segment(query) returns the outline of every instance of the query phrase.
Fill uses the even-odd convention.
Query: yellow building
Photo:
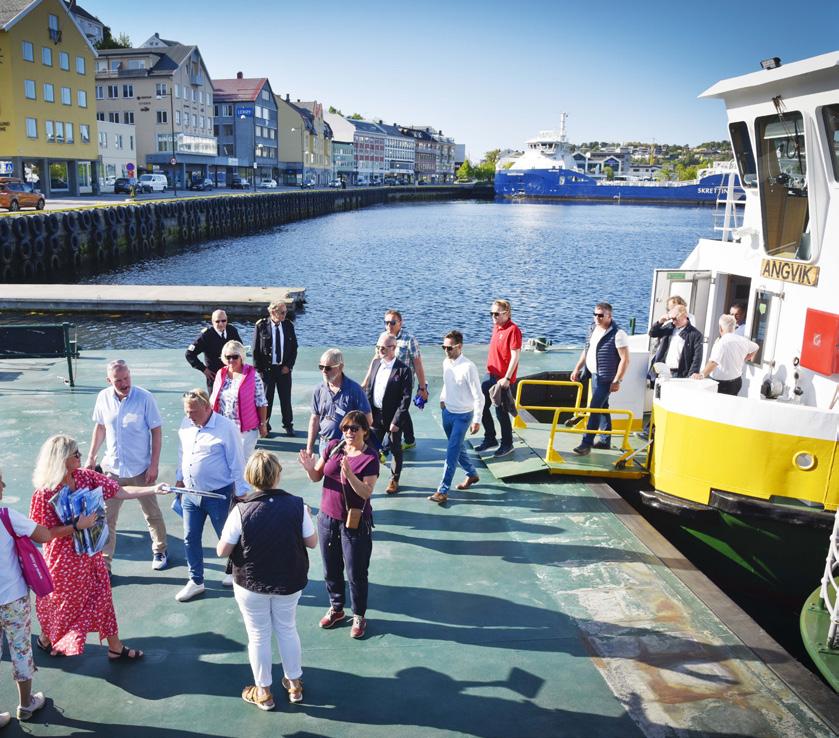
[[[11,175],[35,182],[46,195],[76,194],[90,192],[95,181],[98,157],[95,88],[95,50],[61,0],[0,0],[0,175]]]

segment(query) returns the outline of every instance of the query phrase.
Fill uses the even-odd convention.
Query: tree
[[[103,39],[95,44],[95,48],[98,50],[113,49],[128,48],[132,48],[132,43],[127,33],[123,32],[117,36],[113,37],[109,28],[105,26],[103,34]]]
[[[334,106],[330,105],[327,111],[331,114],[335,114],[343,116],[343,114],[340,109],[335,108]]]
[[[614,180],[614,169],[610,166],[606,165],[604,169],[605,176],[607,180]]]
[[[358,113],[354,113],[348,117],[352,120],[363,120],[363,117]]]
[[[474,167],[470,161],[466,159],[457,170],[456,177],[459,180],[471,180],[475,178],[475,172]]]
[[[493,150],[486,152],[480,164],[487,164],[492,165],[493,171],[501,154],[500,149],[493,149]]]

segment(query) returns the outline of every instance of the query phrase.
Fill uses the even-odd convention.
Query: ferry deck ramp
[[[209,736],[467,736],[512,738],[683,736],[833,736],[837,698],[798,666],[605,485],[538,473],[501,483],[480,465],[481,482],[466,493],[453,490],[446,508],[426,501],[439,479],[445,444],[436,401],[422,411],[412,410],[419,443],[407,456],[399,495],[384,496],[385,473],[374,498],[375,521],[367,636],[355,642],[344,625],[325,632],[316,624],[328,605],[318,551],[311,552],[310,581],[299,604],[298,625],[303,647],[305,697],[302,705],[288,705],[279,684],[283,672],[275,655],[276,711],[263,713],[239,699],[242,686],[252,683],[243,625],[231,592],[220,585],[224,564],[214,556],[215,534],[206,526],[207,593],[184,605],[173,600],[186,578],[180,519],[166,508],[171,567],[162,573],[151,570],[149,540],[138,504],[122,507],[113,585],[121,637],[147,653],[141,664],[111,663],[93,635],[83,656],[55,659],[37,650],[35,687],[48,695],[48,705],[28,724],[11,723],[3,735],[194,738]],[[87,450],[93,402],[103,384],[106,355],[82,350],[75,390],[63,385],[61,360],[0,361],[0,409],[6,503],[25,513],[31,491],[30,477],[37,449],[47,436],[58,431],[72,433]],[[154,392],[165,420],[161,478],[173,481],[182,391],[203,384],[203,376],[186,365],[181,350],[118,352],[131,366],[134,382]],[[284,466],[282,486],[318,506],[320,487],[307,481],[294,458],[305,439],[276,437],[263,444],[277,452]],[[320,349],[303,348],[294,373],[293,404],[299,433],[305,428]],[[17,700],[6,656],[0,673],[0,709],[14,709]],[[361,379],[372,349],[347,351],[348,375]],[[440,360],[427,349],[426,362],[433,399],[440,389]],[[541,369],[550,358],[525,355],[523,372]],[[487,350],[468,346],[466,353],[480,365]]]

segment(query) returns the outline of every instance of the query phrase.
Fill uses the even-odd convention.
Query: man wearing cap
[[[229,340],[242,341],[236,328],[228,323],[228,319],[225,310],[218,309],[212,313],[211,320],[212,325],[204,328],[194,342],[189,345],[185,353],[186,360],[190,365],[204,374],[207,382],[208,394],[212,392],[215,375],[222,365],[221,355],[224,344]],[[206,364],[197,357],[203,353]]]

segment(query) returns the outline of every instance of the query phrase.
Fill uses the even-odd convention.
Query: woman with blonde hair
[[[44,545],[44,555],[55,587],[53,592],[36,600],[36,610],[42,633],[36,644],[52,656],[83,654],[87,633],[98,632],[101,640],[108,640],[108,659],[134,660],[143,656],[142,650],[127,648],[119,638],[107,566],[101,552],[90,555],[76,553],[71,537],[53,539]],[[55,435],[46,440],[40,450],[33,475],[34,492],[31,500],[29,518],[48,529],[63,525],[49,500],[66,485],[70,490],[102,488],[103,498],[131,499],[163,492],[164,485],[124,488],[107,476],[82,467],[81,455],[77,442],[67,435]],[[73,530],[81,529],[81,518],[72,521]]]
[[[231,509],[216,549],[219,556],[231,556],[233,565],[234,595],[241,612],[248,636],[248,652],[255,683],[242,691],[242,699],[264,710],[273,710],[272,679],[272,633],[277,637],[284,673],[282,682],[291,702],[302,702],[302,660],[300,640],[296,628],[296,610],[303,588],[307,585],[308,555],[305,549],[317,546],[318,537],[308,509],[302,499],[278,488],[282,467],[273,454],[259,449],[249,458],[245,470],[245,478],[253,491]]]
[[[266,397],[262,378],[253,366],[245,363],[245,347],[239,341],[231,340],[224,344],[221,355],[222,366],[215,376],[210,402],[213,410],[235,423],[240,431],[244,459],[248,458],[254,450],[258,437],[266,437],[268,432],[267,413],[268,402]]]

